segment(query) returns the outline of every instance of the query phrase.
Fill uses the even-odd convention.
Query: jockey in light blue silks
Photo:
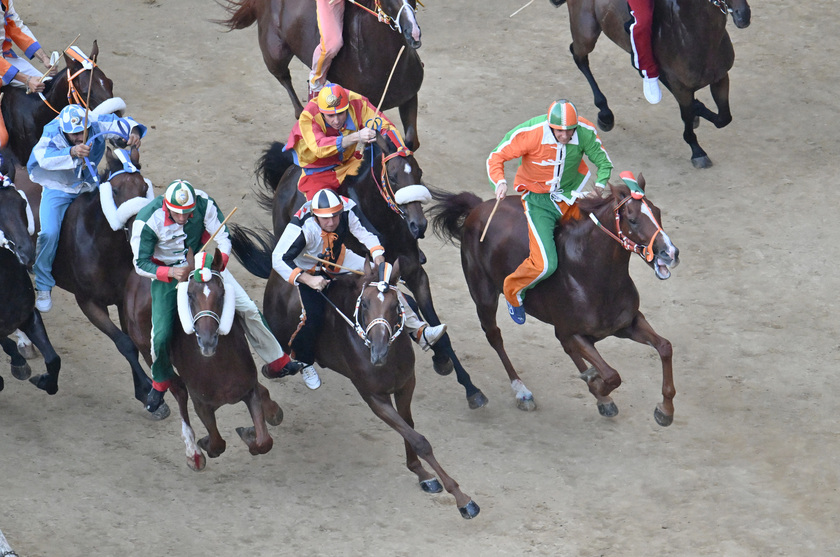
[[[42,312],[50,311],[52,305],[50,293],[55,281],[52,275],[52,265],[55,258],[62,221],[69,204],[82,193],[95,190],[99,184],[96,168],[104,155],[106,137],[98,134],[105,132],[116,133],[126,138],[129,146],[140,147],[141,139],[146,133],[146,127],[129,117],[120,117],[97,110],[87,113],[80,105],[68,105],[46,126],[40,139],[33,149],[27,165],[29,176],[32,181],[43,186],[40,213],[41,230],[38,236],[34,268],[36,295],[36,307]],[[87,128],[88,139],[93,138],[91,145],[85,144],[85,132]],[[116,102],[125,107],[120,99],[111,99],[105,103]]]

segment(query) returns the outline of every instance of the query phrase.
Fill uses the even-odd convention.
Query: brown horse
[[[378,235],[385,250],[385,256],[389,263],[401,259],[402,278],[418,303],[419,312],[433,327],[441,323],[435,309],[428,276],[422,265],[424,260],[419,248],[418,239],[424,237],[427,224],[422,203],[431,199],[431,194],[422,179],[422,170],[412,154],[399,154],[396,147],[382,135],[378,135],[376,142],[366,149],[358,176],[346,178],[339,192],[357,201],[363,213],[363,224]],[[272,211],[274,237],[280,236],[296,210],[304,203],[305,199],[296,186],[302,170],[295,165],[290,152],[283,152],[283,143],[275,142],[264,154],[258,164],[258,178],[264,190],[259,193],[261,204]],[[475,409],[485,406],[488,400],[482,391],[476,387],[455,353],[447,333],[432,347],[434,368],[437,373],[448,376],[454,368],[458,383],[464,387],[469,407]],[[268,278],[271,271],[270,259],[261,267],[248,268],[257,276]],[[232,225],[235,256],[248,245],[244,243],[236,247],[241,229]],[[365,253],[365,249],[350,237],[347,245],[357,253]]]
[[[113,96],[113,83],[98,66],[86,70],[81,63],[64,53],[66,68],[58,73],[53,79],[47,81],[42,101],[40,94],[27,94],[24,88],[8,85],[0,89],[4,94],[1,107],[2,113],[9,136],[9,146],[20,165],[25,166],[28,161],[31,151],[40,138],[45,125],[53,119],[63,107],[73,103],[85,105],[90,90],[89,106],[92,109]],[[91,60],[99,56],[99,48],[95,40],[90,55]]]
[[[16,342],[6,337],[18,329],[24,331],[44,355],[48,375],[58,377],[61,360],[51,345],[40,314],[35,308],[35,294],[28,271],[35,259],[35,244],[32,239],[34,224],[25,199],[12,184],[5,180],[0,186],[0,286],[0,345],[11,358],[11,372],[17,378],[23,380],[30,376],[31,370],[25,359],[20,355]],[[57,391],[57,387],[46,391],[54,395]],[[0,391],[5,386],[0,376]]]
[[[344,18],[343,46],[329,67],[328,80],[363,95],[378,105],[398,54],[403,45],[408,47],[400,58],[382,104],[382,110],[398,107],[405,132],[406,144],[413,150],[419,147],[417,128],[418,92],[422,83],[424,70],[416,49],[420,47],[420,30],[415,17],[416,0],[359,0],[354,3],[347,2]],[[257,22],[260,48],[267,68],[287,91],[295,109],[295,118],[299,117],[303,107],[294,89],[288,67],[292,58],[296,57],[309,67],[320,36],[317,25],[315,1],[310,0],[229,0],[227,7],[230,17],[221,23],[232,30],[246,28]],[[376,13],[385,19],[389,25],[379,22]]]
[[[316,360],[319,365],[332,369],[348,378],[375,414],[404,438],[407,468],[417,475],[422,489],[430,493],[441,492],[441,486],[437,479],[422,466],[420,458],[426,461],[437,474],[446,490],[454,496],[461,515],[469,520],[479,513],[479,507],[440,466],[427,439],[415,430],[411,410],[411,402],[415,385],[414,354],[409,336],[401,334],[404,321],[404,311],[396,294],[396,285],[399,274],[399,263],[395,264],[387,282],[372,271],[368,260],[363,277],[343,276],[333,280],[326,295],[336,311],[328,311],[316,350]],[[301,306],[297,288],[283,280],[277,273],[272,273],[266,285],[264,301],[265,315],[270,327],[282,344],[290,338],[298,325]],[[270,250],[263,250],[257,257],[271,258]],[[349,316],[355,316],[354,323]]]
[[[654,412],[655,419],[662,427],[672,424],[675,391],[672,374],[672,348],[670,342],[656,333],[639,310],[639,295],[629,274],[629,259],[632,251],[642,254],[660,280],[670,278],[670,268],[678,263],[678,250],[660,227],[660,210],[640,192],[631,193],[627,186],[611,186],[607,197],[591,196],[580,198],[563,220],[560,232],[555,235],[558,253],[558,270],[529,291],[525,299],[525,312],[554,327],[555,335],[574,362],[595,398],[601,414],[611,418],[619,412],[608,394],[622,383],[617,371],[606,363],[593,345],[611,335],[654,346],[660,356],[663,368],[662,401]],[[441,203],[434,207],[433,227],[442,238],[460,242],[462,264],[467,283],[486,337],[499,356],[507,372],[520,409],[532,411],[535,407],[533,396],[514,369],[504,349],[501,333],[496,321],[496,312],[505,277],[515,270],[528,254],[527,224],[519,198],[507,198],[499,205],[484,242],[478,241],[494,205],[466,192],[441,196]],[[639,175],[639,187],[644,188],[644,178]]]
[[[734,49],[726,29],[727,13],[731,13],[736,27],[745,29],[750,23],[751,11],[747,0],[654,0],[652,49],[660,67],[660,79],[677,100],[684,125],[683,139],[690,145],[692,164],[697,168],[708,168],[713,164],[699,144],[694,130],[701,117],[711,122],[718,128],[728,125],[732,119],[729,104],[729,71],[734,61]],[[612,130],[614,123],[614,116],[589,67],[588,55],[594,48],[601,31],[611,40],[626,51],[631,53],[631,43],[627,25],[630,19],[629,7],[626,0],[581,0],[568,2],[571,30],[573,41],[570,47],[575,63],[586,78],[593,92],[595,105],[599,108],[598,125],[604,131]],[[719,112],[715,113],[695,98],[695,92],[708,85]],[[558,6],[564,2],[552,0]]]
[[[58,286],[74,295],[79,307],[91,323],[110,338],[131,367],[135,398],[143,404],[151,387],[151,380],[140,365],[137,349],[125,331],[125,318],[123,304],[126,280],[130,274],[134,274],[133,257],[128,238],[128,231],[136,213],[154,197],[153,187],[140,173],[139,150],[107,152],[107,170],[99,179],[103,183],[98,190],[82,194],[70,204],[63,220],[59,243],[52,271]],[[44,390],[57,389],[57,375],[42,375],[35,384]],[[108,306],[117,306],[122,329],[114,324],[109,315]],[[163,419],[169,415],[169,408],[163,405],[150,415],[153,419]]]
[[[241,322],[235,315],[234,292],[226,283],[221,268],[222,259],[218,248],[213,258],[212,277],[206,283],[192,279],[178,285],[178,298],[180,325],[176,324],[170,351],[173,363],[178,372],[171,383],[171,391],[177,401],[183,423],[182,434],[187,450],[187,465],[197,472],[205,467],[206,461],[202,448],[213,459],[225,451],[226,445],[217,428],[215,411],[223,405],[245,402],[255,426],[236,430],[253,455],[266,454],[274,445],[265,422],[278,426],[283,418],[282,410],[270,397],[267,389],[258,382],[256,369]],[[127,327],[132,338],[147,362],[151,366],[151,280],[132,272],[126,283],[125,311]],[[187,402],[190,395],[197,414],[209,434],[197,442],[190,423]]]

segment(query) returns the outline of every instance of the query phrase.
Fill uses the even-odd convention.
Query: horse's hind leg
[[[393,407],[389,395],[367,394],[360,393],[375,414],[387,424],[403,436],[406,445],[407,463],[410,470],[417,474],[422,486],[426,480],[431,479],[431,475],[423,469],[418,460],[418,456],[427,462],[439,476],[445,489],[454,496],[459,510],[462,516],[467,519],[475,517],[480,510],[477,504],[467,495],[461,491],[457,482],[446,473],[435,458],[431,445],[426,438],[414,430],[410,406],[415,380],[412,376],[410,381],[396,393],[395,397],[399,412]],[[434,485],[425,484],[433,489]]]
[[[194,431],[191,426],[188,409],[188,392],[182,380],[179,376],[174,376],[170,386],[170,391],[178,404],[179,412],[182,420],[181,435],[185,444],[187,461],[188,466],[195,471],[203,470],[206,465],[206,459],[200,448],[196,442]]]
[[[20,353],[16,342],[6,337],[0,337],[0,343],[4,352],[11,357],[11,371],[14,377],[20,380],[28,379],[31,375],[31,369],[26,360]]]
[[[593,13],[578,11],[575,4],[569,3],[569,11],[573,41],[570,45],[570,51],[577,67],[585,77],[593,93],[594,103],[599,109],[597,120],[598,126],[604,131],[610,131],[614,126],[614,115],[608,105],[607,99],[601,90],[590,69],[588,55],[594,48],[601,31],[600,27]]]
[[[569,354],[581,373],[581,378],[586,382],[590,392],[595,396],[600,414],[606,417],[613,417],[618,414],[618,409],[609,394],[621,384],[621,379],[617,371],[606,363],[597,350],[592,342],[581,335],[574,335],[562,339],[556,332],[557,339],[561,341],[565,351]],[[589,369],[584,360],[590,362],[594,369]]]
[[[261,391],[256,387],[242,399],[246,405],[251,415],[254,426],[247,428],[239,427],[236,430],[240,437],[247,445],[251,454],[254,455],[264,454],[271,450],[273,444],[273,440],[268,431],[263,410],[263,404],[264,402]]]
[[[272,24],[265,29],[261,20],[258,26],[259,41],[265,65],[269,71],[280,83],[286,89],[295,110],[295,118],[298,119],[303,110],[303,106],[299,99],[293,86],[289,67],[293,54],[286,43],[281,39],[277,30]]]
[[[18,350],[23,358],[30,360],[38,357],[38,352],[31,340],[20,330],[16,330],[14,334]]]
[[[399,113],[404,129],[404,139],[407,146],[410,150],[415,151],[419,148],[419,136],[417,130],[418,96],[415,95],[399,107]]]
[[[43,355],[46,365],[47,373],[29,379],[34,385],[52,395],[56,394],[58,390],[58,380],[61,364],[61,359],[55,351],[49,340],[43,321],[39,312],[35,309],[32,314],[25,324],[20,329],[26,333]]]
[[[663,376],[662,389],[663,401],[655,407],[654,416],[657,423],[662,426],[669,426],[673,421],[674,410],[673,399],[676,393],[673,378],[672,360],[673,350],[670,342],[656,333],[640,311],[638,313],[632,325],[620,332],[620,336],[624,336],[642,344],[647,344],[656,349],[661,359]]]
[[[226,448],[226,443],[218,431],[215,414],[215,408],[201,402],[197,401],[193,397],[195,411],[208,432],[208,436],[204,437],[198,441],[198,446],[205,450],[207,454],[210,458],[215,458],[223,454]]]

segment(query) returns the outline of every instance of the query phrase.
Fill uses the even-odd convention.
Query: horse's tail
[[[237,30],[244,29],[255,23],[259,15],[259,6],[265,3],[261,0],[226,0],[226,3],[219,2],[222,6],[230,15],[229,19],[219,20],[214,20],[214,22],[227,27],[230,30]]]
[[[258,277],[267,279],[272,271],[272,254],[273,248],[276,243],[276,237],[268,230],[263,228],[258,232],[236,224],[228,224],[229,234],[232,245],[232,253],[246,270]]]
[[[291,151],[284,151],[285,144],[281,142],[273,142],[258,160],[256,166],[256,171],[257,179],[262,188],[257,194],[257,200],[259,205],[270,212],[272,210],[274,194],[282,177],[286,173],[287,169],[295,164],[293,156]]]
[[[464,221],[469,213],[482,202],[481,198],[469,192],[464,192],[457,194],[449,194],[433,189],[432,194],[433,199],[438,202],[429,211],[432,216],[432,226],[436,235],[442,239],[457,245],[461,238]]]

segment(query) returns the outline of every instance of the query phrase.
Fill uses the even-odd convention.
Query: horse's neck
[[[591,220],[588,214],[582,212],[581,219],[568,224],[561,229],[561,237],[563,248],[567,255],[564,259],[564,264],[571,273],[576,266],[582,269],[589,269],[594,268],[598,270],[597,276],[612,282],[618,276],[629,275],[629,266],[630,252],[624,249],[618,241],[614,239]],[[603,227],[612,233],[616,234],[613,204],[608,204],[598,208],[594,212]],[[577,247],[582,243],[584,247],[582,251]],[[574,257],[578,253],[582,254],[578,257]]]

